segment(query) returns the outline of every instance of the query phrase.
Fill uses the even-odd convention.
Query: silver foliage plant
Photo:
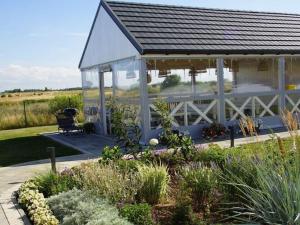
[[[61,225],[120,225],[133,225],[125,219],[120,217],[117,208],[111,205],[106,201],[87,192],[74,189],[70,191],[62,193],[58,195],[50,197],[50,198],[46,200],[54,214],[59,220]]]

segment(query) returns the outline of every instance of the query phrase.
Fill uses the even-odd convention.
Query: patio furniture
[[[83,133],[83,128],[77,124],[76,119],[73,115],[66,113],[58,113],[56,116],[58,127],[58,132],[60,132],[67,133],[67,134],[76,132],[77,133]]]

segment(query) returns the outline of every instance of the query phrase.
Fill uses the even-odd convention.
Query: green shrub
[[[206,167],[201,165],[202,164],[192,164],[194,165],[189,165],[182,168],[181,175],[183,179],[184,183],[183,182],[183,187],[187,189],[191,189],[191,191],[192,197],[197,207],[201,209],[208,210],[209,210],[214,191],[217,186],[217,176],[216,171],[215,171],[211,168]]]
[[[35,184],[34,181],[28,181],[21,185],[21,186],[18,192],[18,201],[21,205],[27,212],[31,221],[32,221],[34,225],[57,225],[60,223],[59,222],[55,217],[47,205],[44,197],[43,194],[39,193],[38,188]]]
[[[125,218],[129,219],[127,220],[129,221],[136,225],[151,225],[154,223],[152,219],[151,208],[152,207],[147,204],[137,204],[133,205],[126,205],[120,209],[120,215]]]
[[[191,189],[186,187],[182,185],[181,184],[178,193],[176,193],[176,204],[172,217],[172,224],[185,225],[195,225],[202,224],[198,220],[193,211],[192,204],[193,201],[190,195]]]
[[[120,147],[118,146],[111,147],[109,146],[105,146],[102,152],[102,156],[101,160],[105,162],[111,161],[115,161],[120,159],[122,156],[122,152]]]
[[[2,94],[1,97],[1,98],[5,98],[6,96],[6,94]]]
[[[141,165],[141,162],[136,160],[130,160],[120,159],[122,160],[118,160],[115,162],[117,167],[120,171],[122,173],[133,173],[138,171],[138,166]]]
[[[140,127],[138,111],[137,107],[130,105],[121,104],[117,103],[113,100],[109,107],[111,111],[111,121],[112,131],[113,135],[115,135],[117,143],[124,149],[126,153],[131,154],[137,159],[137,154],[141,152],[142,148],[140,144],[140,140],[142,136],[142,133]]]
[[[182,136],[179,143],[180,151],[183,156],[186,160],[190,160],[195,152],[196,150],[196,149],[193,142],[192,138],[187,136]]]
[[[162,153],[161,153],[156,160],[158,164],[160,162],[169,166],[170,167],[178,167],[185,163],[185,160],[182,154],[174,154],[173,152],[167,151]]]
[[[166,77],[164,81],[163,81],[161,85],[161,89],[165,89],[171,87],[177,86],[180,82],[181,80],[180,76],[179,76],[175,74],[176,75],[171,75]]]
[[[132,224],[119,216],[117,208],[111,205],[106,201],[96,196],[94,196],[87,192],[81,191],[75,189],[70,191],[59,194],[48,199],[47,201],[54,214],[59,220],[61,225],[80,225],[84,224],[91,225],[129,225]]]
[[[170,176],[169,176],[167,167],[166,167],[162,165],[158,166],[159,165],[150,165],[148,166],[144,165],[140,165],[138,168],[138,176],[140,180],[141,184],[141,187],[138,192],[138,197],[142,202],[143,200],[152,205],[159,203],[167,194],[169,181],[170,181]]]
[[[183,135],[179,135],[175,133],[173,133],[169,135],[164,134],[164,136],[161,136],[161,137],[169,149],[174,149],[174,154],[176,154],[180,149],[180,152],[185,160],[187,161],[191,160],[196,150],[195,146],[191,137]]]
[[[154,102],[155,111],[159,114],[160,118],[160,123],[162,127],[163,132],[160,135],[160,143],[165,144],[171,143],[169,139],[170,139],[170,135],[172,135],[172,118],[170,115],[169,111],[169,107],[167,103],[161,99],[158,100]]]
[[[196,153],[194,156],[193,161],[198,161],[208,165],[209,164],[214,163],[221,167],[223,167],[224,164],[228,156],[228,153],[223,149],[217,145],[209,145],[209,148],[201,151],[196,152]]]
[[[83,101],[82,96],[80,93],[79,95],[67,96],[57,96],[49,101],[49,109],[51,113],[55,114],[56,112],[64,110],[66,108],[75,108],[81,111],[83,110]]]
[[[137,191],[140,187],[140,183],[137,176],[134,172],[126,171],[121,171],[117,165],[111,162],[106,164],[102,163],[90,163],[82,164],[78,169],[80,174],[77,177],[78,182],[83,189],[89,191],[93,192],[94,194],[104,198],[106,198],[113,202],[134,202]]]
[[[205,223],[201,221],[196,217],[190,204],[184,205],[186,204],[177,204],[175,208],[172,220],[174,222],[171,224],[182,225],[204,225]]]
[[[41,192],[47,197],[58,194],[59,193],[67,191],[72,189],[78,185],[75,180],[74,176],[71,174],[67,174],[63,175],[59,174],[56,174],[50,171],[50,172],[37,176],[34,180],[37,185],[40,192]]]
[[[96,133],[96,128],[94,123],[88,122],[89,123],[84,123],[83,125],[83,129],[86,134],[92,134]]]

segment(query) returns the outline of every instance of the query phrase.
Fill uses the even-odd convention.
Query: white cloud
[[[17,88],[26,89],[38,88],[42,88],[46,87],[55,89],[59,88],[63,88],[76,87],[81,86],[81,81],[80,72],[77,68],[65,67],[57,67],[35,66],[28,66],[11,64],[0,68],[0,91]]]

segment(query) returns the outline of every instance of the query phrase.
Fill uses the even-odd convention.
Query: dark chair
[[[70,115],[71,114],[62,113],[58,113],[56,116],[58,127],[58,132],[62,131],[63,133],[67,133],[75,131],[82,133],[83,131],[82,127],[79,126],[76,121],[74,116]]]

